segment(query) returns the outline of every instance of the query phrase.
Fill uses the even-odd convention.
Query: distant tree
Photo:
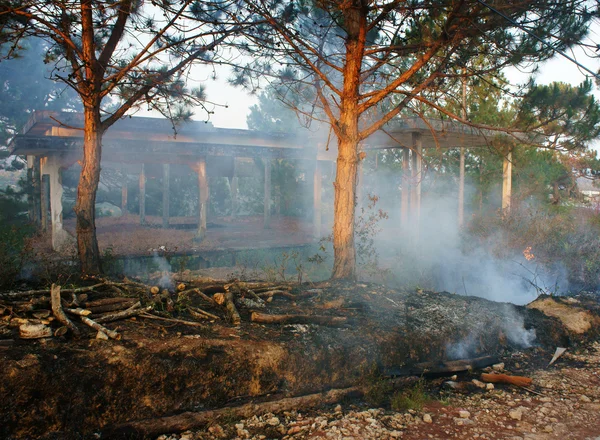
[[[75,206],[78,254],[83,273],[101,272],[100,258],[95,229],[95,199],[99,181],[102,138],[107,129],[129,111],[143,105],[160,112],[175,121],[191,117],[190,105],[202,105],[205,98],[203,89],[189,90],[185,87],[185,76],[193,62],[212,63],[217,57],[217,49],[240,27],[239,23],[228,22],[223,13],[226,8],[235,7],[235,2],[183,0],[145,3],[135,0],[26,0],[18,2],[6,1],[0,5],[0,36],[4,39],[6,56],[12,56],[21,38],[32,36],[43,40],[50,46],[44,60],[54,66],[52,78],[62,82],[72,88],[82,100],[84,117],[84,138],[82,167]]]
[[[471,122],[451,111],[446,103],[457,99],[446,91],[463,76],[476,77],[496,72],[506,66],[538,62],[552,56],[555,49],[566,49],[582,41],[586,34],[593,13],[587,9],[588,2],[584,0],[522,0],[514,2],[467,0],[404,1],[394,0],[379,2],[368,0],[246,0],[248,13],[260,16],[266,22],[245,32],[251,41],[241,48],[257,59],[237,71],[236,83],[251,88],[256,87],[256,81],[269,76],[288,87],[312,87],[315,92],[313,104],[326,118],[337,138],[338,150],[333,233],[334,257],[333,278],[355,278],[356,260],[354,241],[355,205],[359,144],[403,112],[422,113],[419,104],[436,110],[450,118],[483,128],[499,128]],[[488,61],[483,69],[468,61],[484,57]],[[550,42],[548,47],[531,35],[536,34]]]

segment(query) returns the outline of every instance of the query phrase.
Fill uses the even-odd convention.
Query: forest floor
[[[596,294],[583,294],[570,298],[542,297],[535,309],[442,292],[404,291],[369,283],[328,282],[296,285],[207,280],[193,277],[186,279],[170,279],[161,293],[150,293],[150,286],[131,281],[87,280],[90,290],[77,294],[63,288],[63,303],[77,300],[81,307],[95,310],[89,316],[96,321],[111,313],[100,308],[125,295],[128,308],[134,301],[150,312],[103,324],[119,336],[113,340],[71,317],[81,335],[73,338],[52,315],[48,293],[0,293],[0,438],[14,439],[142,438],[157,438],[161,433],[171,438],[333,438],[337,439],[404,438],[408,439],[449,438],[553,438],[594,439],[600,435],[600,303]],[[272,401],[359,386],[364,400],[345,400],[316,410],[286,409],[276,414],[260,414],[241,421],[232,414],[242,404],[262,405]],[[505,363],[503,373],[532,377],[533,385],[527,390],[499,384],[492,390],[480,389],[471,382],[481,370],[431,375],[450,361],[483,358]],[[200,414],[226,407],[226,412],[202,423],[167,424],[146,431],[138,427],[176,414]],[[22,339],[22,328],[29,325],[47,326],[51,331],[40,339]],[[392,401],[409,393],[425,406],[409,405],[406,410],[392,411]],[[551,368],[545,368],[557,345],[570,348]],[[233,321],[227,298],[231,298],[239,314],[239,323]],[[446,382],[452,374],[458,374],[452,389]],[[213,318],[199,318],[198,310],[211,314]],[[260,321],[264,319],[283,318],[283,322]],[[222,306],[214,301],[225,298]]]

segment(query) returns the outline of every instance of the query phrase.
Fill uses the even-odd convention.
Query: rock
[[[102,331],[98,331],[97,336],[96,334],[96,339],[104,340],[108,340],[109,339],[108,335],[107,335],[103,332]]]
[[[457,381],[458,377],[457,375],[452,375],[450,379],[453,381]]]
[[[431,415],[426,413],[426,414],[423,415],[423,422],[431,424],[432,423],[432,419]]]
[[[553,429],[551,425],[547,425],[544,427],[544,431],[547,433],[552,433],[553,431]]]
[[[335,406],[334,411],[334,412],[338,413],[342,412],[342,406],[339,404]]]
[[[466,419],[470,417],[470,412],[465,410],[460,410],[459,413],[459,417],[463,419]]]
[[[587,403],[591,403],[591,399],[585,395],[581,395],[579,398],[580,401]]]
[[[515,420],[521,421],[522,419],[522,410],[519,408],[514,410],[509,411],[509,417]]]
[[[267,420],[267,424],[268,424],[271,426],[278,426],[280,423],[280,421],[278,417],[272,417]]]
[[[244,423],[238,423],[240,424],[235,424],[235,428],[238,430],[243,430],[244,428]]]
[[[496,371],[503,371],[505,367],[505,364],[503,363],[500,363],[492,365],[492,369]]]
[[[486,386],[486,390],[490,390],[488,391],[494,390],[494,384],[490,383],[487,383]]]
[[[479,388],[484,389],[486,388],[486,384],[476,379],[472,379],[472,383]]]
[[[454,423],[459,426],[467,425],[475,423],[473,421],[467,418],[460,418],[455,417],[454,419]]]

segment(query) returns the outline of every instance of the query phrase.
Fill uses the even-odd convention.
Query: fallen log
[[[347,317],[316,315],[271,315],[258,312],[252,312],[251,317],[251,321],[253,322],[265,324],[314,324],[333,327],[337,327],[345,324],[347,320]]]
[[[65,326],[76,336],[80,334],[79,330],[67,316],[64,311],[62,307],[61,300],[61,287],[58,285],[52,284],[51,289],[51,306],[53,314],[59,322]]]
[[[388,377],[417,375],[418,376],[430,374],[438,374],[455,373],[482,368],[492,365],[499,362],[498,356],[483,356],[475,358],[449,361],[438,361],[419,363],[409,367],[401,368],[388,368],[383,371],[383,375]]]
[[[115,331],[109,329],[101,325],[89,318],[85,317],[81,317],[82,322],[99,332],[106,334],[109,338],[117,340],[121,340],[121,334]]]
[[[241,323],[241,318],[234,303],[233,292],[229,291],[224,294],[225,302],[225,306],[231,321],[232,325],[239,326]]]
[[[129,308],[133,306],[137,301],[136,299],[132,299],[128,301],[104,305],[103,306],[87,307],[86,305],[86,309],[91,310],[93,314],[97,314],[111,312],[124,310]]]
[[[8,292],[0,294],[0,298],[5,299],[14,299],[38,295],[48,295],[51,293],[51,289],[38,289],[40,290],[35,290],[12,292]],[[103,282],[90,286],[68,289],[62,289],[61,293],[79,293],[91,291],[106,284]]]
[[[181,432],[202,427],[221,418],[234,419],[246,418],[267,413],[279,413],[284,411],[299,410],[336,403],[346,398],[359,397],[363,394],[361,387],[352,387],[344,389],[335,389],[322,393],[318,393],[304,396],[284,398],[276,401],[257,403],[249,403],[244,405],[200,412],[187,412],[173,416],[134,421],[106,427],[102,433],[102,438],[146,438],[155,437],[165,433]]]
[[[194,293],[198,295],[206,301],[210,303],[212,305],[216,306],[217,304],[214,299],[205,294],[204,292],[197,288],[194,288],[186,290],[179,292],[179,296],[182,296],[190,293]]]
[[[138,302],[131,307],[123,311],[112,314],[105,315],[96,319],[95,321],[100,324],[104,323],[111,322],[136,316],[149,311],[152,310],[152,306],[150,305],[143,308],[138,308],[142,305]]]
[[[493,374],[483,373],[481,376],[482,381],[492,383],[498,383],[515,385],[521,387],[530,387],[533,381],[531,378],[520,376],[511,376],[504,374]]]

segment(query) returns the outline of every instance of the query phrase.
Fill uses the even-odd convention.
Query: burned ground
[[[200,296],[191,293],[184,304],[199,306],[222,319],[192,326],[140,316],[105,325],[123,335],[120,341],[95,339],[96,332],[85,333],[80,339],[63,336],[32,341],[17,339],[18,319],[31,318],[31,312],[17,313],[6,300],[2,326],[6,329],[4,337],[13,337],[16,341],[0,351],[3,367],[0,373],[0,437],[9,438],[87,438],[109,426],[129,421],[221,407],[288,396],[295,396],[364,383],[366,375],[373,371],[414,371],[416,364],[493,355],[504,356],[529,346],[551,353],[557,345],[575,347],[588,342],[591,335],[571,333],[557,317],[550,317],[538,310],[446,293],[396,290],[373,284],[323,283],[316,285],[290,286],[289,295],[274,295],[272,301],[260,305],[243,293],[237,294],[236,303],[242,319],[240,327],[228,324],[225,309],[208,303]],[[270,314],[346,317],[346,322],[335,326],[308,324],[260,324],[250,321],[252,310]],[[177,300],[170,316],[184,320],[192,320]],[[216,285],[213,281],[194,284],[201,289]],[[88,297],[106,297],[107,292],[92,293]]]

